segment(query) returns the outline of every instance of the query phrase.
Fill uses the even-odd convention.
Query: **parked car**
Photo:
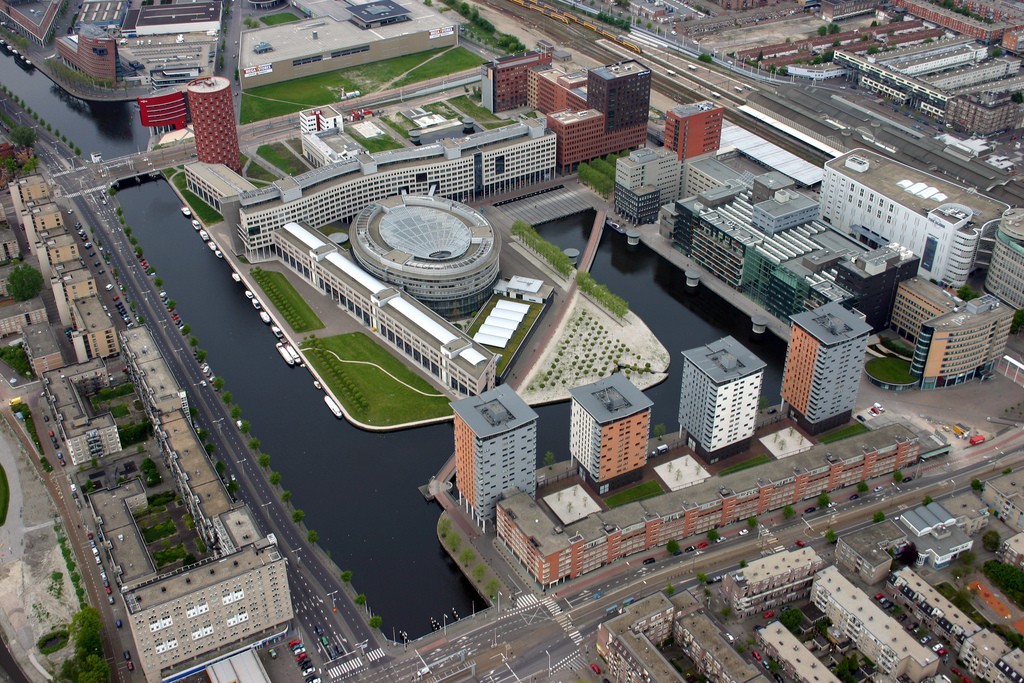
[[[796,546],[802,548],[806,546],[806,542],[800,539],[798,539],[795,543]]]
[[[655,564],[656,560],[654,557],[648,557],[643,560],[642,564],[647,565]]]
[[[767,620],[774,618],[775,614],[774,610],[770,610],[764,614],[763,617],[766,621]]]
[[[596,664],[591,663],[590,667],[596,674],[600,675],[602,671],[600,667]]]
[[[754,650],[753,652],[752,650],[752,655],[756,661],[760,661],[762,660],[762,656],[761,655],[758,651]]]
[[[925,635],[919,641],[922,645],[927,644],[933,639],[930,635]]]
[[[700,549],[706,549],[709,545],[708,541],[702,541],[697,544],[697,548]]]
[[[880,492],[884,490],[884,487],[880,485],[873,488],[873,492]]]
[[[743,536],[748,535],[750,530],[746,528],[742,529],[738,532],[738,535]]]
[[[804,512],[806,514],[810,514],[815,512],[817,508],[812,506],[805,509]]]
[[[859,494],[855,493],[849,497],[849,500],[853,501],[859,499]]]

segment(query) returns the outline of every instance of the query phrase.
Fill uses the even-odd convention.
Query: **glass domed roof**
[[[405,252],[417,258],[428,260],[444,260],[460,256],[466,252],[471,244],[472,232],[464,223],[455,216],[446,212],[421,206],[399,206],[391,209],[381,219],[379,225],[380,235],[391,247]]]

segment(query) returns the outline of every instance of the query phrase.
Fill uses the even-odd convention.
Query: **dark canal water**
[[[87,160],[92,152],[101,152],[106,160],[146,149],[150,133],[139,121],[138,112],[133,102],[87,102],[69,94],[36,69],[24,70],[17,65],[13,56],[0,52],[0,82],[20,98],[47,123],[67,137],[68,141],[77,145]]]
[[[425,502],[417,490],[441,465],[452,450],[451,426],[445,425],[383,435],[362,432],[330,416],[306,371],[287,367],[279,358],[269,329],[260,322],[224,262],[214,258],[178,210],[179,202],[170,187],[160,181],[124,188],[117,197],[149,261],[163,279],[165,288],[200,341],[215,372],[223,377],[286,486],[338,566],[354,571],[354,582],[386,624],[419,636],[429,629],[429,618],[457,612],[464,616],[481,606],[480,600],[447,559],[436,540],[435,528],[439,507]],[[676,430],[680,380],[679,352],[731,333],[766,362],[765,396],[776,401],[786,346],[770,335],[759,342],[749,341],[750,321],[703,287],[688,293],[682,273],[645,247],[629,248],[623,235],[607,231],[592,270],[595,277],[625,298],[673,355],[669,379],[647,393],[655,403],[653,421]],[[72,98],[38,72],[26,73],[0,56],[0,81],[86,152],[101,151],[108,159],[144,148],[148,137],[132,104],[95,104]],[[539,408],[538,454],[554,451],[561,460],[567,458],[569,409],[566,403]],[[593,217],[579,216],[539,227],[543,235],[560,246],[584,248]]]

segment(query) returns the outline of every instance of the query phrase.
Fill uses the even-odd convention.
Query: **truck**
[[[978,445],[983,443],[987,440],[985,436],[980,434],[973,436],[969,439],[969,445],[972,446]]]

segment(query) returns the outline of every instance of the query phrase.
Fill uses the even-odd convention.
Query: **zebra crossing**
[[[371,651],[365,654],[367,658],[371,663],[385,657],[385,654],[381,647]]]
[[[530,607],[539,603],[538,597],[531,593],[526,593],[518,596],[516,599],[516,608],[523,609]]]
[[[582,653],[578,650],[572,651],[572,653],[556,663],[552,667],[552,672],[556,672],[562,670],[570,670],[575,671],[585,668],[586,662]]]
[[[364,666],[362,658],[358,656],[349,660],[340,663],[327,669],[327,673],[335,680],[343,677],[356,671]]]
[[[583,642],[583,638],[580,632],[574,625],[569,614],[563,612],[559,604],[548,595],[541,603],[548,611],[563,630],[573,641],[578,646]]]

